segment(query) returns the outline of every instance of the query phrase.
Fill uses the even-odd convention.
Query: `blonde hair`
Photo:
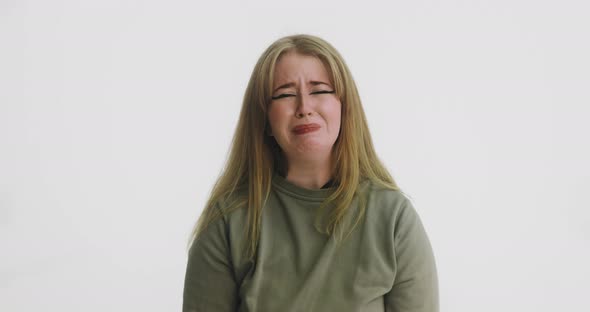
[[[376,155],[359,95],[350,71],[338,51],[323,39],[310,35],[300,34],[283,37],[277,40],[268,47],[260,57],[255,66],[246,89],[239,118],[232,141],[230,153],[224,169],[214,185],[210,196],[200,217],[193,230],[189,247],[204,229],[218,218],[236,209],[243,208],[247,209],[248,220],[243,245],[249,259],[254,259],[258,242],[263,207],[270,193],[273,172],[280,169],[284,164],[280,149],[272,136],[265,135],[268,126],[267,109],[272,93],[274,68],[278,60],[284,53],[293,51],[305,55],[315,56],[323,63],[331,77],[336,93],[342,105],[340,134],[335,143],[332,151],[333,163],[333,180],[337,186],[334,191],[318,208],[318,214],[329,206],[327,221],[323,226],[315,224],[317,230],[328,235],[333,235],[342,223],[355,196],[360,194],[358,188],[361,182],[367,179],[386,189],[400,190],[388,171]],[[363,217],[367,205],[363,199],[353,226],[349,229],[349,235]],[[342,230],[336,241],[342,242]]]

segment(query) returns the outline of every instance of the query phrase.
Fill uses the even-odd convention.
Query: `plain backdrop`
[[[431,239],[439,271],[441,312],[534,311],[589,311],[590,277],[590,139],[590,26],[588,1],[501,0],[393,1],[153,1],[125,0],[77,1],[71,0],[37,1],[0,0],[0,311],[180,311],[189,234],[224,163],[250,74],[258,57],[269,44],[282,36],[300,33],[318,35],[334,45],[344,57],[357,83],[378,154],[413,202]]]

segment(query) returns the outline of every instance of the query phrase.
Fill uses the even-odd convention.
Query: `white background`
[[[420,214],[434,248],[439,272],[441,311],[455,312],[518,311],[590,311],[590,200],[587,193],[590,186],[590,106],[590,6],[587,1],[480,0],[351,2],[335,1],[234,1],[32,1],[0,0],[0,311],[180,311],[188,236],[224,163],[248,79],[258,57],[270,43],[282,36],[298,33],[316,34],[333,44],[345,58],[358,85],[377,151]]]

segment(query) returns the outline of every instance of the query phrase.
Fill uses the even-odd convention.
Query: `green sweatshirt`
[[[359,312],[433,312],[438,311],[438,288],[437,271],[431,245],[418,215],[411,203],[401,192],[382,189],[367,180],[358,187],[366,194],[367,208],[364,217],[347,239],[338,247],[335,241],[314,228],[315,210],[335,188],[312,190],[296,186],[275,173],[273,177],[271,192],[263,213],[259,244],[255,262],[248,261],[242,251],[242,240],[246,223],[246,209],[235,210],[208,226],[190,248],[184,285],[183,312],[220,312],[229,311],[252,312],[296,311],[313,312]],[[349,213],[346,220],[355,220]],[[358,204],[358,198],[352,204],[354,208]],[[223,204],[217,204],[218,209],[223,209]]]

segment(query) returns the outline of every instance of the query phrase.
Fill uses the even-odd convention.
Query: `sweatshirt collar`
[[[309,189],[298,186],[292,183],[277,173],[275,172],[273,175],[272,184],[280,190],[296,196],[311,200],[317,200],[321,201],[328,197],[336,188],[333,184],[333,180],[328,181],[321,189]]]

